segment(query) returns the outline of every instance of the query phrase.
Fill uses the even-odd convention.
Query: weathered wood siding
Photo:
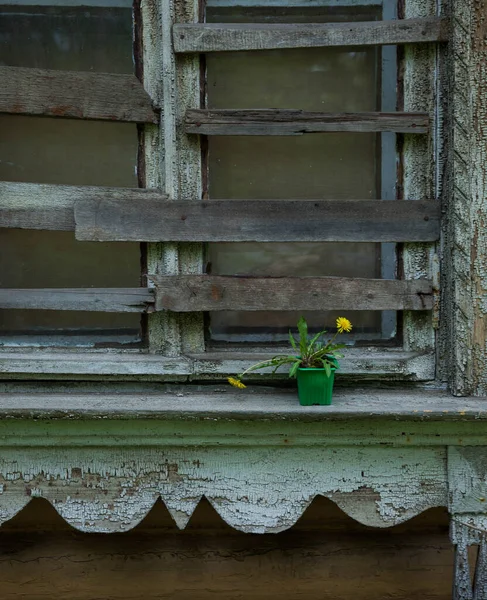
[[[313,600],[447,600],[451,599],[453,552],[448,536],[448,517],[443,509],[431,510],[400,526],[386,530],[369,529],[354,522],[329,501],[317,498],[299,522],[291,530],[275,535],[252,535],[236,532],[225,524],[203,500],[184,533],[177,530],[162,503],[158,503],[144,521],[131,533],[110,535],[84,534],[70,529],[46,502],[36,499],[0,530],[0,579],[2,587],[2,600],[22,600],[26,598],[38,600],[94,600],[159,600],[163,598],[174,600]]]
[[[56,117],[118,121],[126,122],[157,123],[159,117],[153,107],[151,99],[135,76],[116,74],[62,71],[9,67],[0,67],[0,113],[47,116]]]
[[[487,127],[487,95],[485,82],[487,75],[487,0],[456,0],[452,5],[452,40],[449,58],[449,137],[454,143],[447,162],[448,186],[445,199],[449,214],[445,229],[445,237],[451,249],[444,271],[443,349],[448,360],[446,373],[455,394],[462,395],[474,394],[482,396],[487,394],[487,200]]]
[[[432,308],[432,293],[431,282],[427,280],[404,281],[400,280],[370,279],[327,277],[234,277],[202,275],[174,276],[150,276],[156,287],[156,310],[169,310],[179,312],[227,310],[343,310],[427,310]]]
[[[256,24],[252,23],[176,24],[173,28],[174,52],[206,52],[280,49],[289,48],[343,46],[376,45],[430,42],[447,39],[448,22],[444,19],[428,18],[392,21],[339,23],[287,24],[276,23]]]
[[[209,135],[302,135],[306,133],[341,132],[375,132],[426,133],[429,128],[429,118],[427,113],[383,113],[379,112],[363,113],[325,113],[296,110],[270,109],[227,109],[211,110],[191,109],[186,112],[185,123],[185,133]]]
[[[141,196],[136,200],[127,193],[127,197],[99,196],[82,198],[75,204],[76,238],[80,240],[101,241],[185,241],[218,242],[257,241],[261,242],[308,241],[344,241],[367,242],[431,241],[439,239],[440,219],[439,203],[433,201],[419,202],[392,202],[376,200],[212,200],[185,202],[175,200],[162,202],[160,197]],[[14,211],[10,219],[17,223],[20,218]]]

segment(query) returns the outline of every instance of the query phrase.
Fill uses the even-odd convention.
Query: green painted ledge
[[[299,407],[295,390],[280,390],[253,386],[242,392],[221,386],[169,387],[160,393],[0,393],[0,446],[312,446],[335,445],[458,446],[487,445],[487,398],[455,398],[443,391],[410,389],[337,389],[332,406]]]

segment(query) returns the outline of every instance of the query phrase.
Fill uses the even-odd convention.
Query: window
[[[39,33],[28,47],[16,59],[2,58],[12,95],[2,104],[7,131],[28,124],[14,151],[60,138],[59,153],[51,172],[34,158],[29,172],[15,178],[8,169],[10,148],[4,148],[3,194],[5,206],[1,243],[14,255],[2,268],[3,344],[17,343],[16,352],[3,348],[7,373],[171,378],[219,377],[237,371],[257,354],[271,353],[300,313],[308,310],[314,325],[330,324],[337,310],[351,316],[357,325],[342,372],[358,377],[431,381],[435,375],[435,328],[437,316],[436,243],[439,237],[438,197],[441,181],[437,160],[441,130],[437,75],[445,24],[432,9],[420,9],[412,2],[397,16],[395,2],[322,1],[260,4],[246,0],[238,3],[209,0],[206,7],[166,0],[157,8],[144,0],[134,3],[135,71],[142,84],[129,72],[127,7],[28,7],[17,17],[18,6],[4,5],[4,12]],[[47,69],[56,82],[50,93],[27,106],[13,103],[32,67]],[[53,107],[71,85],[80,91],[65,115],[83,120],[60,119]],[[268,291],[258,310],[245,281],[255,276]],[[273,292],[282,276],[300,299],[297,305]],[[63,147],[86,135],[86,155],[77,148],[72,158]],[[76,35],[70,28],[69,14],[83,12]],[[382,24],[396,18],[420,17],[422,21]],[[50,62],[59,44],[66,62]],[[115,52],[108,62],[100,38]],[[275,212],[257,214],[265,201]],[[327,42],[312,41],[316,28]],[[60,209],[72,216],[61,223]],[[335,302],[324,300],[329,287]],[[66,268],[58,273],[60,253]],[[313,292],[297,294],[303,284]],[[31,352],[32,345],[52,347]],[[82,72],[79,79],[66,70]]]
[[[330,199],[349,200],[395,198],[396,166],[395,136],[391,133],[334,132],[320,135],[311,133],[300,136],[209,136],[209,198],[270,199]],[[307,48],[246,52],[209,53],[206,58],[208,108],[213,109],[291,108],[334,113],[395,110],[396,48],[371,46]],[[341,242],[333,243],[245,243],[209,244],[208,255],[212,273],[221,275],[308,276],[364,277],[394,279],[396,270],[394,245],[390,244]],[[313,23],[372,22],[382,20],[384,11],[394,13],[395,4],[363,6],[289,6],[231,6],[209,2],[206,12],[207,21],[219,23]],[[260,341],[287,340],[289,327],[295,327],[299,313],[275,311],[211,313],[210,330],[212,340],[239,341]],[[348,311],[355,328],[352,339],[392,339],[396,333],[396,316],[394,312],[364,311]],[[325,324],[330,330],[341,311],[315,312],[304,313],[308,322],[318,330]]]
[[[29,183],[126,187],[137,187],[137,126],[132,123],[54,119],[33,116],[4,114],[0,116],[0,180]],[[53,0],[46,5],[7,3],[0,7],[0,63],[6,66],[67,71],[129,74],[133,72],[132,43],[132,12],[130,3],[109,6],[98,3],[87,6],[80,2],[66,2]],[[36,230],[2,229],[0,237],[0,285],[4,288],[70,288],[137,287],[140,283],[140,252],[137,244],[101,244],[76,242],[73,232]],[[140,340],[140,316],[135,314],[17,309],[0,311],[0,344],[7,346],[27,345],[31,346],[62,345],[126,344]]]

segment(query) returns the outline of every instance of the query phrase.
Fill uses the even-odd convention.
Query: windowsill
[[[299,406],[296,389],[279,389],[252,385],[242,392],[221,385],[217,386],[175,386],[174,390],[152,393],[0,393],[0,420],[10,419],[119,420],[234,421],[299,421],[307,422],[373,420],[406,421],[487,421],[487,398],[453,397],[447,391],[406,388],[379,389],[375,388],[335,388],[332,406]]]

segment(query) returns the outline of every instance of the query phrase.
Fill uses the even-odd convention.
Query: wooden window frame
[[[482,204],[483,176],[478,166],[465,161],[479,151],[485,137],[476,119],[483,106],[480,99],[469,97],[465,108],[465,88],[476,84],[475,70],[483,67],[484,42],[471,28],[478,16],[474,0],[454,0],[451,13],[446,3],[438,8],[436,0],[406,0],[400,4],[399,19],[429,19],[442,16],[442,31],[449,25],[449,44],[405,44],[401,63],[403,88],[403,110],[408,113],[429,113],[432,125],[427,135],[403,134],[401,199],[440,200],[444,216],[441,242],[403,243],[402,279],[433,281],[434,303],[433,311],[404,311],[402,348],[363,347],[349,350],[341,371],[353,378],[449,382],[453,393],[461,395],[487,393],[485,370],[487,351],[485,346],[483,270],[480,263],[486,252],[481,244],[486,234],[479,228],[487,208]],[[133,195],[176,203],[203,198],[201,137],[185,133],[186,112],[201,106],[201,67],[198,53],[174,53],[173,26],[201,22],[200,7],[198,1],[135,0],[137,41],[142,59],[137,74],[156,110],[150,110],[136,80],[130,83],[139,99],[137,113],[125,118],[141,124],[139,168],[141,186],[152,190],[136,190]],[[105,350],[4,348],[0,352],[0,367],[4,378],[44,379],[49,378],[85,379],[188,380],[215,378],[240,371],[244,365],[265,352],[251,347],[218,352],[205,350],[203,312],[152,312],[148,310],[148,352],[137,350]],[[200,241],[147,243],[148,294],[159,277],[201,275],[203,271],[203,245]],[[22,224],[34,204],[42,185],[1,183],[3,197],[0,224],[11,226],[14,217]],[[72,188],[58,190],[58,194],[45,193],[42,198],[50,198],[65,229],[72,229],[73,205],[78,199]],[[439,255],[443,258],[441,273],[442,304],[439,300]],[[37,114],[48,114],[45,106],[36,107]],[[80,113],[62,116],[85,118],[91,116]],[[466,45],[464,30],[472,34]],[[150,306],[153,300],[146,298],[141,301]],[[113,190],[116,198],[124,193]]]

